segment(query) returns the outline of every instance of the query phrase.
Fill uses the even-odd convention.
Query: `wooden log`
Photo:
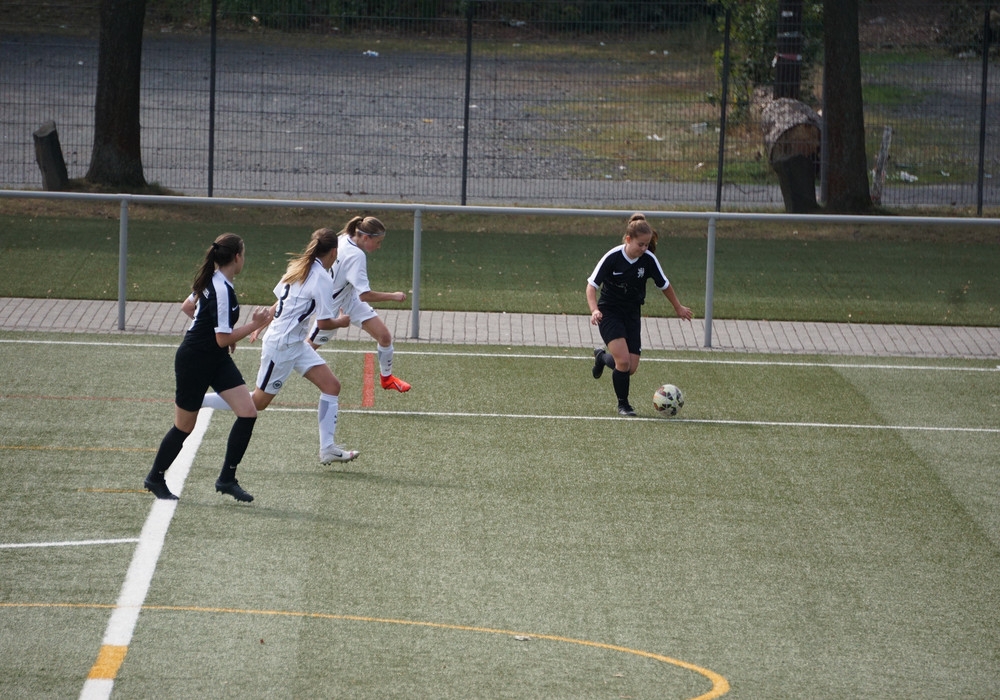
[[[69,184],[68,174],[57,132],[55,122],[51,120],[42,124],[33,134],[36,158],[42,174],[44,189],[51,191],[63,191],[67,189]]]
[[[787,98],[782,98],[766,103],[761,112],[761,124],[769,163],[778,176],[787,212],[803,213],[818,210],[815,192],[816,165],[819,161],[822,129],[820,117],[812,108],[800,101]]]
[[[819,158],[822,128],[821,118],[813,109],[803,102],[787,98],[781,98],[766,103],[761,112],[761,126],[770,163],[796,155],[802,155]]]

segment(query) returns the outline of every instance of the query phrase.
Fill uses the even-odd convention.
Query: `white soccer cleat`
[[[320,458],[320,463],[324,465],[334,462],[348,462],[353,460],[358,457],[360,451],[354,450],[348,450],[336,445],[326,450],[321,451]]]

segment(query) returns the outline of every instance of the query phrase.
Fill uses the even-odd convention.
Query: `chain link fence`
[[[146,181],[187,194],[363,201],[659,208],[672,207],[781,208],[782,196],[754,110],[734,109],[740,86],[721,82],[725,8],[711,1],[643,2],[515,2],[248,0],[149,1],[143,43],[141,94],[142,158]],[[886,206],[969,208],[1000,205],[1000,110],[996,40],[1000,14],[988,2],[862,2],[861,33],[867,152],[874,191]],[[84,177],[92,152],[98,55],[97,0],[36,2],[4,0],[0,24],[0,180],[3,188],[41,188],[32,135],[45,121],[54,120],[70,178]],[[821,65],[803,65],[802,100],[821,111]],[[748,60],[735,40],[730,64],[738,69]],[[725,138],[721,135],[723,87],[728,91]],[[765,41],[761,50],[777,58],[774,46]]]

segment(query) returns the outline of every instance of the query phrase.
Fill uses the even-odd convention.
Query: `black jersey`
[[[234,288],[227,278],[216,269],[209,285],[198,296],[195,317],[188,329],[183,342],[191,348],[209,352],[216,351],[228,354],[228,349],[220,348],[216,339],[216,333],[231,333],[239,319],[240,307]]]
[[[669,286],[669,282],[656,257],[646,250],[638,259],[629,259],[624,252],[624,243],[610,250],[601,258],[592,274],[588,279],[588,283],[601,290],[598,306],[602,311],[623,314],[636,314],[645,300],[647,280],[652,280],[658,289],[664,290]]]

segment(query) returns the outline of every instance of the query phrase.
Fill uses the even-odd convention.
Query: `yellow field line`
[[[731,687],[726,678],[713,671],[682,660],[651,652],[615,645],[555,635],[530,633],[499,629],[443,623],[351,615],[289,611],[240,609],[193,606],[169,606],[143,605],[142,610],[254,615],[306,618],[410,626],[511,636],[573,644],[623,653],[650,659],[700,674],[711,682],[712,689],[690,700],[712,700],[728,693]],[[127,646],[104,645],[89,675],[91,679],[114,679],[127,651]],[[0,603],[0,608],[27,607],[114,608],[114,605],[58,603]]]

